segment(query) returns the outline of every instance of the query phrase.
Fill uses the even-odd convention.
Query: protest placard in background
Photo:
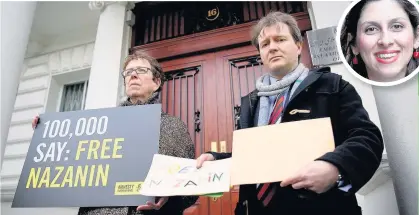
[[[155,154],[150,170],[140,192],[142,195],[153,196],[159,196],[198,195],[224,192],[228,192],[230,187],[230,167],[231,159],[225,159],[216,161],[204,162],[203,166],[199,169],[196,168],[196,160],[192,159],[180,158],[170,156]]]
[[[154,155],[158,152],[160,129],[161,105],[135,106],[42,114],[38,125],[34,132],[17,188],[12,207],[84,207],[107,206],[130,206],[143,204],[152,198],[138,194],[139,190],[147,174]]]

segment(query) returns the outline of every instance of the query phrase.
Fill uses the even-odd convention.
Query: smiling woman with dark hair
[[[415,6],[409,0],[362,0],[355,5],[348,14],[343,25],[341,35],[341,44],[343,53],[350,66],[359,74],[365,78],[375,81],[382,82],[387,82],[400,80],[414,71],[419,66],[419,39],[418,35],[419,31],[419,14]]]

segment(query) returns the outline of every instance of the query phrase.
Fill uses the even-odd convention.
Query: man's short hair
[[[253,28],[251,34],[251,40],[252,44],[256,47],[258,51],[260,51],[258,41],[259,43],[258,38],[262,30],[266,27],[268,27],[282,23],[286,24],[289,28],[292,36],[295,42],[303,42],[303,38],[301,34],[301,30],[299,29],[298,24],[294,17],[288,14],[281,12],[270,12],[270,13],[258,21],[258,22]]]

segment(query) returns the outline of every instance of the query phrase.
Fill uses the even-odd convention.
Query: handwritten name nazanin
[[[107,186],[107,181],[110,169],[109,164],[94,164],[96,165],[68,166],[43,167],[31,168],[28,179],[26,184],[26,188],[42,188],[75,187],[80,187]],[[104,139],[103,141],[95,140],[83,140],[79,141],[76,154],[75,160],[79,160],[82,155],[86,155],[87,160],[110,159],[115,159],[122,158],[122,154],[118,154],[118,151],[123,147],[119,144],[124,141],[124,138],[117,138],[113,139]],[[59,143],[51,143],[45,154],[44,155],[43,148],[47,148],[45,144],[40,144],[37,148],[38,156],[33,158],[35,162],[60,161],[63,154],[63,150],[68,142]]]
[[[202,175],[189,175],[189,177],[185,178],[178,178],[174,180],[170,180],[169,184],[171,185],[168,186],[178,187],[197,186],[201,184],[208,183],[214,183],[219,182],[222,180],[224,172],[208,172],[206,176],[206,174]],[[178,176],[183,174],[198,172],[198,170],[193,166],[186,166],[182,168],[180,166],[176,165],[172,167],[168,169],[168,171],[170,175],[178,174]],[[164,182],[169,182],[159,179],[155,179],[155,178],[149,181],[149,187],[156,186],[166,186],[169,185]]]

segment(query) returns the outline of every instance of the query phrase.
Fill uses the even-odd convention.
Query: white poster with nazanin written
[[[196,159],[188,159],[156,154],[154,156],[152,164],[146,179],[142,185],[140,192],[141,195],[150,196],[168,196],[191,195],[200,195],[212,193],[228,192],[230,187],[230,168],[231,158],[215,161],[205,162],[201,168],[196,169]]]

